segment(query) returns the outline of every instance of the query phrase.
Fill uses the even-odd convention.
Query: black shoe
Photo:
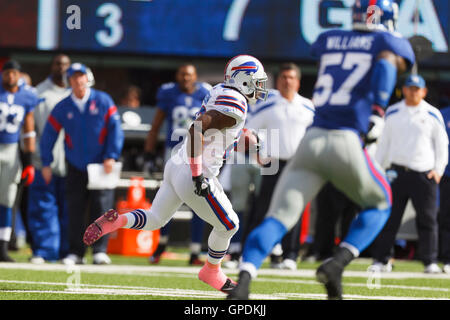
[[[270,260],[271,264],[277,264],[282,263],[283,259],[283,256],[281,255],[277,255],[271,254],[270,256]]]
[[[236,284],[229,278],[228,278],[225,283],[220,290],[221,291],[224,293],[228,294],[229,293],[236,288]]]
[[[0,254],[0,262],[16,262],[15,260],[8,255]]]
[[[153,255],[149,257],[149,263],[152,264],[159,264],[161,257],[161,255]]]
[[[249,300],[249,289],[251,280],[251,276],[249,272],[245,271],[241,271],[239,274],[239,278],[237,286],[229,293],[226,299],[229,300]]]
[[[165,251],[167,245],[159,243],[155,251],[152,256],[149,257],[149,263],[152,264],[157,264],[160,262],[161,256]]]
[[[343,267],[332,258],[330,258],[322,263],[319,267],[316,272],[316,277],[318,281],[324,284],[328,295],[328,300],[342,300],[342,279]]]
[[[200,259],[198,254],[192,253],[190,254],[189,265],[194,266],[199,266],[205,264],[203,263],[205,262]]]
[[[15,260],[11,258],[8,254],[8,245],[9,241],[0,240],[0,262],[15,262]]]

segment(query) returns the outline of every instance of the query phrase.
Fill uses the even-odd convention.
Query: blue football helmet
[[[355,0],[352,10],[353,29],[370,31],[375,30],[387,30],[392,32],[396,31],[396,24],[398,17],[398,4],[393,0]]]

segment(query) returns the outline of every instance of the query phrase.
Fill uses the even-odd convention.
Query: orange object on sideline
[[[301,219],[302,219],[301,223],[300,238],[300,244],[304,244],[307,240],[309,232],[309,228],[310,222],[309,223],[310,217],[310,203],[308,203],[305,208],[302,215]]]
[[[151,256],[158,246],[160,233],[159,229],[151,231],[147,230],[138,230],[121,228],[110,234],[107,250],[107,253],[114,254],[118,254],[128,256]],[[131,184],[128,190],[126,200],[119,200],[116,205],[116,210],[121,214],[137,209],[142,209],[149,210],[152,204],[145,197],[145,190],[142,177],[133,177],[130,179]]]

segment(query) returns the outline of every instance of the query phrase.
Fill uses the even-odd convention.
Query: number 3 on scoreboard
[[[365,53],[350,52],[345,54],[343,53],[332,53],[324,54],[321,59],[318,77],[315,87],[315,92],[313,97],[313,101],[316,107],[324,106],[327,102],[331,105],[345,105],[349,103],[351,99],[351,93],[354,88],[367,73],[371,66],[372,60],[372,55]],[[332,76],[325,72],[327,67],[340,65],[342,70],[353,70],[334,94],[333,89],[334,80]]]
[[[123,28],[121,24],[120,20],[122,16],[122,12],[121,8],[117,5],[113,3],[104,3],[97,8],[96,15],[103,18],[105,18],[104,23],[107,28],[109,28],[109,32],[104,30],[100,30],[95,33],[95,38],[102,46],[107,47],[112,47],[118,44],[122,40],[123,34]]]

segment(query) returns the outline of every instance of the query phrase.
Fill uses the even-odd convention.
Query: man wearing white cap
[[[385,271],[393,270],[389,261],[395,240],[409,198],[416,212],[416,223],[418,234],[418,255],[425,267],[425,273],[437,273],[442,272],[437,264],[438,246],[437,202],[438,186],[448,161],[448,138],[442,116],[440,111],[424,100],[427,94],[425,80],[419,75],[410,75],[402,88],[404,99],[388,108],[385,114],[385,125],[384,130],[380,138],[376,154],[376,159],[383,167],[387,169],[386,173],[391,183],[393,198],[393,202],[391,215],[386,224],[372,245],[372,254],[375,261],[372,266],[372,270]]]

